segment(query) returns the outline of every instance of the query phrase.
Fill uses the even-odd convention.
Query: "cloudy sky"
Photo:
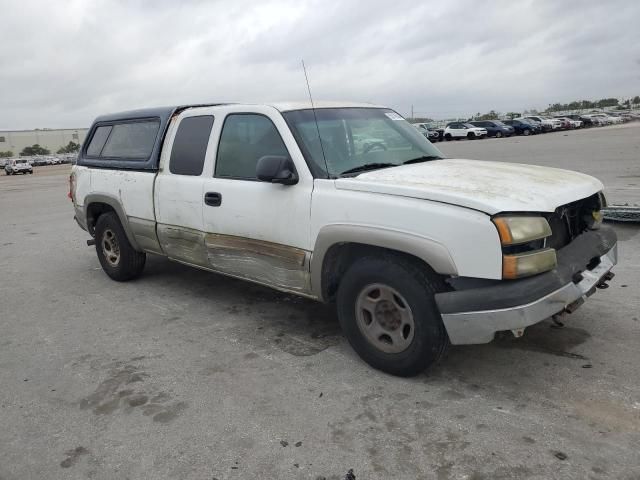
[[[316,0],[136,1],[86,0],[58,1],[0,0],[0,129],[88,126],[97,114],[146,106],[216,101],[254,102],[305,99],[307,95],[300,60],[306,61],[314,98],[368,101],[390,106],[407,116],[413,106],[417,114],[439,118],[463,116],[492,109],[507,111],[546,107],[550,102],[640,95],[640,2],[633,0],[534,0],[446,1]]]

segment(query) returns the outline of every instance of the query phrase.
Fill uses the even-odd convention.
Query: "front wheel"
[[[447,141],[451,141],[452,137],[453,136],[449,133],[446,133],[444,136],[445,140]]]
[[[476,136],[473,132],[471,132],[467,134],[467,139],[472,140],[473,140],[477,137]]]
[[[124,230],[117,216],[114,212],[108,212],[99,217],[95,227],[95,245],[98,258],[105,273],[114,280],[119,281],[125,281],[133,279],[139,276],[142,272],[144,268],[146,260],[146,254],[135,250],[127,238]]]
[[[445,285],[435,274],[417,266],[401,256],[389,255],[377,257],[366,257],[357,261],[348,269],[338,288],[337,301],[338,318],[348,341],[363,360],[376,369],[398,376],[415,376],[441,358],[449,344],[447,335],[434,299],[434,293],[443,289]]]
[[[499,131],[495,133],[495,137],[497,138],[501,138],[503,136],[502,132]]]
[[[529,129],[525,129],[523,132],[524,137],[525,136],[529,136],[531,132],[530,131]]]

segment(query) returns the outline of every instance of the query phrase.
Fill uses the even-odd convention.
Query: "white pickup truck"
[[[91,128],[70,176],[70,193],[77,223],[91,234],[101,266],[110,277],[121,282],[141,275],[147,254],[161,255],[191,266],[247,280],[324,302],[334,302],[344,333],[356,352],[373,367],[398,375],[415,375],[440,358],[449,344],[489,343],[498,331],[510,331],[520,337],[525,328],[550,317],[575,310],[598,286],[605,287],[617,258],[615,231],[601,226],[602,184],[591,176],[564,170],[516,164],[447,158],[410,124],[391,109],[364,104],[298,104],[260,105],[223,104],[146,109],[98,117]]]

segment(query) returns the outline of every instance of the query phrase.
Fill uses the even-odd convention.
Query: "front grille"
[[[547,216],[552,232],[551,237],[547,238],[546,245],[548,247],[559,249],[567,245],[575,238],[589,228],[589,222],[592,217],[592,211],[601,209],[602,205],[600,194],[595,194],[587,198],[580,200],[558,207],[555,212]]]

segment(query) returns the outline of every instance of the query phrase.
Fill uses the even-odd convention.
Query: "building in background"
[[[13,152],[14,156],[18,156],[23,149],[37,144],[44,148],[48,149],[51,153],[56,153],[60,148],[65,146],[72,142],[82,144],[89,129],[83,128],[76,128],[74,129],[47,129],[25,130],[0,130],[0,152],[5,152],[9,151]]]

